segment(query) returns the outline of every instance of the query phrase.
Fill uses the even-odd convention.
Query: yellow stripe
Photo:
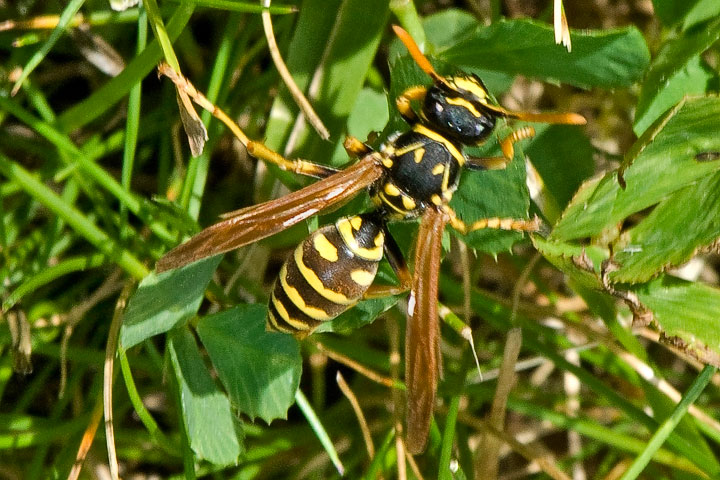
[[[358,216],[354,216],[349,219],[350,223],[354,230],[359,231],[362,226],[362,218]]]
[[[302,253],[302,244],[296,248],[294,255],[294,259],[298,268],[305,279],[316,292],[323,297],[337,304],[346,305],[351,305],[355,303],[355,300],[349,299],[344,295],[342,293],[336,292],[325,287],[319,277],[309,268],[303,263]]]
[[[434,175],[439,175],[443,173],[445,169],[445,165],[441,163],[440,163],[433,167],[433,168],[431,172]]]
[[[472,103],[461,97],[451,98],[446,96],[446,100],[449,104],[463,107],[469,111],[478,119],[481,115],[481,114],[475,107]]]
[[[414,160],[416,164],[417,164],[421,163],[423,158],[425,154],[425,148],[420,147],[415,150],[414,155]]]
[[[332,244],[323,233],[316,233],[313,239],[313,245],[315,249],[321,257],[330,262],[336,262],[338,259],[338,252],[337,247]]]
[[[433,194],[431,197],[431,202],[434,204],[439,206],[442,205],[442,199],[437,194]]]
[[[350,275],[353,281],[359,285],[365,287],[371,285],[374,279],[374,274],[365,270],[353,270]]]
[[[336,226],[348,248],[356,255],[362,258],[373,261],[378,261],[382,259],[383,251],[381,246],[377,246],[373,248],[369,249],[362,247],[361,248],[352,232],[351,225],[347,218],[339,220],[336,224]],[[383,195],[381,191],[379,195]]]
[[[442,143],[461,166],[465,164],[465,158],[461,152],[447,139],[440,134],[429,129],[423,125],[418,123],[413,128],[414,131],[423,135],[439,143]]]
[[[280,325],[274,315],[269,310],[268,315],[268,321],[269,325],[268,326],[277,331],[283,333],[293,334],[295,331],[286,327]]]
[[[287,283],[287,272],[284,264],[280,273],[280,279],[281,285],[285,293],[293,304],[305,314],[314,319],[320,321],[326,321],[335,318],[322,309],[312,307],[307,305],[297,289]]]
[[[308,331],[312,329],[312,327],[304,322],[296,319],[292,319],[284,306],[273,294],[272,299],[273,304],[283,320],[295,329],[299,331]]]

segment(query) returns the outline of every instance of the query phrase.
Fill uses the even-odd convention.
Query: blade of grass
[[[130,89],[127,112],[121,176],[121,184],[128,193],[131,191],[131,181],[137,146],[141,107],[142,82],[138,82]],[[147,43],[147,17],[144,9],[138,18],[137,27],[138,25],[137,37],[136,54],[140,54],[145,48]],[[124,240],[129,236],[127,210],[127,205],[121,203],[120,208],[120,212],[122,224],[121,231],[121,236]]]
[[[646,442],[636,436],[620,433],[615,429],[604,426],[594,421],[584,418],[571,418],[561,413],[540,406],[536,403],[523,401],[516,398],[509,398],[508,407],[514,412],[549,422],[558,428],[571,429],[586,437],[627,452],[640,453],[646,446]],[[655,452],[653,460],[671,467],[694,473],[703,472],[695,465],[690,460],[665,449],[660,449]]]
[[[75,145],[69,137],[59,131],[51,125],[35,117],[9,98],[0,97],[0,108],[7,110],[57,147],[60,151],[69,154],[69,159],[60,154],[59,158],[73,168],[78,167],[90,178],[113,195],[133,213],[143,220],[152,231],[160,238],[168,242],[175,242],[175,236],[166,229],[162,223],[153,220],[148,216],[143,204],[136,196],[129,192],[101,167],[95,163],[82,151]]]
[[[453,473],[450,468],[450,464],[454,437],[461,395],[456,394],[451,399],[445,421],[445,425],[442,437],[438,477],[441,480],[453,480]]]
[[[180,203],[194,220],[198,218],[209,168],[210,152],[206,150],[200,156],[190,158],[187,172],[180,195]],[[224,78],[228,69],[230,56],[234,43],[233,33],[239,20],[239,14],[230,14],[215,58],[206,96],[211,102],[217,101]],[[203,111],[201,115],[202,123],[212,128],[211,119],[213,118],[211,112]]]
[[[323,446],[339,474],[344,476],[344,468],[341,462],[333,444],[327,432],[312,408],[309,402],[299,388],[295,395],[295,401]]]
[[[283,15],[297,12],[298,8],[292,5],[286,6],[273,6],[267,7],[253,3],[237,2],[233,0],[170,0],[181,3],[190,3],[198,6],[224,10],[243,13],[261,13],[266,11],[274,15]]]
[[[410,0],[391,0],[389,6],[390,9],[397,18],[402,27],[409,33],[423,52],[427,50],[427,43],[425,32],[422,25],[422,22],[415,7],[414,2]]]
[[[105,254],[131,275],[138,279],[142,279],[149,273],[146,267],[130,252],[126,250],[74,207],[68,204],[23,168],[4,155],[0,152],[0,172],[13,181],[17,182],[30,195],[68,223],[73,229],[99,250]]]
[[[687,412],[688,409],[695,401],[707,386],[716,370],[713,366],[707,365],[700,373],[693,382],[685,395],[676,407],[670,417],[665,420],[656,431],[641,454],[635,460],[621,478],[620,480],[633,480],[638,477]]]
[[[95,253],[86,256],[68,257],[56,264],[43,269],[36,274],[24,280],[2,303],[2,310],[6,311],[13,307],[24,296],[61,277],[71,273],[96,268],[107,262],[108,258],[105,254],[99,253]]]
[[[84,0],[71,0],[63,11],[56,26],[41,48],[32,56],[23,69],[22,72],[12,88],[11,95],[15,95],[33,70],[39,65],[65,31],[69,24],[84,2]]]
[[[134,381],[125,349],[124,350],[121,345],[118,349],[118,354],[120,365],[128,395],[135,412],[156,444],[167,453],[175,457],[180,456],[176,442],[166,436],[159,427],[157,423],[144,405],[141,398]]]
[[[130,63],[126,67],[122,72],[93,93],[85,100],[62,113],[58,119],[58,124],[63,131],[71,131],[87,124],[114,106],[118,101],[124,97],[135,84],[153,70],[158,62],[163,57],[158,41],[156,40],[149,44],[147,48]],[[167,25],[167,37],[172,41],[178,37],[188,22],[194,10],[194,5],[182,3],[177,9]]]
[[[159,9],[155,0],[144,0],[143,3],[151,27],[163,53],[165,60],[169,64],[177,71],[181,71],[177,57],[172,46],[172,41],[169,36],[161,16]]]

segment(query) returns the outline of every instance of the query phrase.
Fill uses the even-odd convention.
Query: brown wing
[[[314,215],[328,207],[351,197],[378,179],[383,174],[383,167],[369,155],[357,163],[327,178],[280,198],[233,212],[229,217],[203,230],[184,243],[171,250],[156,263],[156,271],[160,272],[180,267],[204,258],[229,251],[270,236]]]
[[[438,315],[437,311],[438,291],[438,278],[441,255],[442,234],[447,221],[446,215],[440,210],[431,206],[424,213],[418,234],[415,256],[415,268],[411,293],[408,309],[409,313],[406,332],[406,368],[405,377],[407,388],[407,449],[412,454],[419,454],[425,449],[433,410],[440,367]]]

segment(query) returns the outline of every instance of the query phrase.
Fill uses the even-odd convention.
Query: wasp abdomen
[[[297,247],[282,267],[274,286],[269,306],[267,329],[303,336],[310,333],[322,323],[335,318],[360,300],[374,280],[378,265],[383,255],[384,235],[382,227],[367,214],[340,219],[334,224],[318,229]]]

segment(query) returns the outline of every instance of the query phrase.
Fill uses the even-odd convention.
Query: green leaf
[[[184,327],[173,331],[169,337],[169,353],[180,391],[180,399],[185,426],[190,444],[197,457],[218,465],[228,465],[236,463],[242,450],[236,429],[237,420],[231,409],[229,400],[216,386],[206,367],[191,332]]]
[[[316,331],[319,332],[349,332],[357,329],[372,322],[381,314],[393,306],[397,303],[398,298],[394,296],[386,297],[362,301],[350,309],[331,321],[323,323]]]
[[[646,281],[661,271],[688,261],[700,247],[710,244],[720,237],[720,173],[716,173],[677,192],[662,202],[644,219],[636,226],[624,233],[613,248],[615,263],[619,265],[619,270],[611,273],[610,278],[615,282],[628,282],[633,283]]]
[[[690,282],[667,275],[661,276],[645,284],[632,287],[641,302],[653,312],[655,321],[662,332],[665,340],[701,361],[716,366],[720,365],[720,290],[703,284]]]
[[[298,343],[291,335],[265,331],[267,308],[261,305],[240,305],[229,310],[200,319],[197,326],[199,336],[208,353],[213,364],[234,405],[243,413],[253,419],[258,416],[269,423],[276,418],[286,418],[289,407],[293,404],[295,393],[299,385],[302,363]]]
[[[606,229],[612,228],[632,214],[654,205],[675,192],[720,169],[720,161],[714,160],[713,153],[720,152],[720,138],[717,134],[720,129],[720,98],[710,97],[684,100],[639,139],[626,156],[624,176],[626,188],[619,186],[617,172],[610,172],[601,179],[594,179],[585,183],[573,199],[552,232],[552,239],[567,240],[594,236]]]
[[[536,135],[528,144],[525,149],[526,153],[542,180],[544,187],[544,196],[545,205],[541,209],[547,217],[553,220],[567,204],[583,181],[594,173],[593,148],[587,136],[577,127],[561,125],[535,125]]]
[[[530,202],[529,195],[525,181],[526,172],[521,148],[516,147],[516,157],[504,170],[484,171],[479,172],[466,170],[462,174],[459,186],[450,203],[451,206],[462,220],[468,224],[483,218],[501,217],[506,218],[527,219]],[[488,229],[481,229],[466,235],[460,235],[468,246],[492,255],[509,250],[511,246],[522,238],[522,233]]]
[[[423,26],[428,39],[433,46],[442,48],[451,46],[473,33],[480,25],[475,17],[466,11],[450,8],[438,12],[427,17],[423,21]]]
[[[535,234],[532,239],[534,245],[541,254],[552,264],[571,277],[571,279],[582,287],[589,290],[603,289],[600,279],[600,269],[602,262],[610,256],[608,251],[595,246],[584,246],[545,239]]]
[[[681,36],[665,44],[652,64],[643,84],[638,102],[637,111],[633,128],[635,133],[639,135],[672,106],[682,99],[685,95],[705,93],[711,79],[715,78],[716,74],[709,69],[699,56],[720,38],[720,18],[701,28],[695,29],[693,33]]]
[[[682,30],[685,30],[694,25],[703,21],[707,20],[720,14],[720,4],[715,0],[687,0],[683,1],[671,0],[653,0],[653,4],[655,13],[666,26],[673,26],[682,22]]]
[[[564,47],[555,44],[553,30],[550,26],[527,20],[505,20],[480,29],[470,36],[439,54],[443,59],[457,65],[489,69],[512,74],[519,74],[552,82],[561,82],[585,88],[596,86],[606,88],[627,87],[640,79],[650,60],[649,52],[641,33],[634,27],[610,30],[573,32],[572,37],[573,52],[569,53]]]
[[[165,332],[194,316],[197,311],[204,296],[204,292],[223,256],[217,255],[188,265],[184,267],[159,274],[153,273],[144,278],[138,289],[129,300],[123,319],[123,323],[120,334],[120,341],[123,348],[128,349],[154,335]]]

